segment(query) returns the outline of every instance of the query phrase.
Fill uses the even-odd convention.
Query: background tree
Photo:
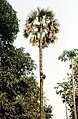
[[[19,30],[18,20],[16,14],[16,12],[9,3],[5,0],[0,0],[0,51],[1,63],[2,67],[4,62],[6,62],[4,60],[8,58],[7,54],[10,50],[11,48],[13,51],[13,47],[12,44],[15,39],[17,34]]]
[[[0,35],[2,39],[1,41],[7,43],[5,44],[9,43],[13,43],[14,39],[15,39],[17,34],[19,30],[18,25],[18,20],[16,14],[16,12],[9,3],[5,0],[0,0]]]
[[[68,75],[68,81],[60,83],[57,83],[57,85],[59,86],[55,87],[56,91],[57,94],[61,95],[61,96],[63,100],[64,103],[65,101],[65,96],[64,92],[66,92],[66,101],[69,112],[70,110],[70,115],[71,119],[72,119],[76,118],[73,116],[75,115],[74,112],[73,104],[74,106],[73,99],[73,95],[74,97],[74,100],[76,100],[76,99],[78,95],[77,96],[78,88],[78,56],[77,58],[78,50],[76,49],[74,50],[69,51],[65,51],[62,53],[63,54],[59,56],[59,59],[63,61],[66,61],[72,58],[73,58],[73,65],[74,79],[74,85],[71,84],[73,84],[72,79],[72,72],[71,74],[67,73]],[[75,95],[74,96],[73,94],[73,85],[75,90],[74,91],[75,91]],[[70,63],[70,68],[71,70],[72,66]]]
[[[29,114],[30,116],[31,114],[31,118],[36,118],[37,116],[37,108],[39,104],[38,99],[39,101],[39,89],[38,85],[36,81],[36,79],[33,74],[33,72],[32,70],[34,69],[35,65],[33,61],[28,53],[25,55],[21,49],[16,49],[14,53],[9,56],[9,60],[10,60],[8,64],[7,70],[4,70],[3,66],[0,70],[0,89],[1,93],[0,97],[1,109],[1,116],[3,119],[5,118],[9,118],[9,119],[13,118],[16,119],[16,117],[22,119],[23,117],[23,119],[27,117],[28,119],[30,118]],[[31,74],[31,76],[30,77],[27,75]],[[35,116],[35,112],[36,110],[36,114]],[[3,64],[6,65],[6,64],[7,63]],[[32,112],[31,110],[32,107]],[[39,109],[38,110],[39,112]]]
[[[71,60],[71,65],[72,73],[71,77],[72,75],[72,81],[73,93],[73,97],[74,111],[74,118],[77,119],[76,108],[75,95],[75,85],[74,72],[74,68],[73,70],[74,66],[73,67],[74,63],[73,65],[74,61],[73,63],[74,57],[75,59],[78,55],[78,49],[73,49],[75,50],[68,51],[64,51],[62,55],[59,56],[59,59],[61,59],[61,61]]]
[[[56,94],[61,96],[63,103],[65,103],[66,119],[68,119],[68,109],[70,112],[70,116],[72,116],[72,114],[71,114],[73,111],[73,106],[72,93],[72,86],[70,82],[71,81],[66,81],[68,82],[64,81],[61,83],[57,83],[57,86],[53,88],[57,89],[56,90]]]
[[[0,83],[0,89],[1,93],[0,97],[1,113],[1,118],[16,119],[16,118],[19,119],[36,119],[40,117],[40,105],[39,101],[40,95],[40,90],[38,84],[34,75],[33,71],[36,67],[35,63],[34,62],[31,58],[29,54],[23,52],[23,49],[19,48],[21,49],[15,49],[15,53],[14,51],[13,56],[11,53],[11,58],[9,55],[10,63],[8,65],[7,70],[4,70],[4,68],[1,68],[0,71],[0,78],[1,76]],[[6,64],[5,62],[4,66]],[[49,117],[48,119],[50,119]]]
[[[40,89],[38,87],[35,80],[35,79],[36,78],[31,75],[31,77],[27,77],[29,74],[33,74],[33,70],[36,66],[34,62],[31,58],[29,54],[30,53],[24,53],[23,49],[22,48],[18,49],[15,48],[12,43],[13,43],[14,39],[15,39],[17,34],[19,30],[18,24],[18,20],[16,14],[16,12],[12,7],[6,0],[1,0],[3,1],[0,1],[0,36],[0,40],[1,48],[0,46],[1,55],[0,53],[1,58],[0,73],[0,92],[1,90],[0,97],[0,101],[1,109],[0,107],[1,114],[0,112],[0,117],[4,119],[4,118],[13,119],[19,118],[21,119],[27,116],[29,119],[28,114],[28,112],[33,112],[33,116],[34,115],[34,111],[28,111],[30,108],[31,110],[30,106],[28,107],[26,107],[30,104],[28,104],[29,101],[31,106],[32,103],[36,106],[35,102],[33,103],[33,101],[30,101],[33,96],[37,99],[38,95],[37,93],[38,93],[39,89],[37,92],[36,88]],[[34,84],[31,88],[30,84]],[[36,91],[36,93],[35,95],[34,93]],[[25,97],[29,97],[28,99]],[[37,94],[36,98],[35,96]],[[34,110],[35,108],[35,107],[33,108]],[[35,86],[34,88],[32,87]],[[32,91],[33,93],[31,93]],[[27,112],[26,111],[27,109]]]
[[[41,119],[45,118],[42,116],[44,115],[43,112],[44,114],[43,103],[43,81],[45,78],[45,76],[43,72],[42,57],[42,49],[46,47],[48,47],[49,44],[54,43],[57,37],[56,36],[57,32],[58,34],[59,28],[58,30],[59,25],[57,21],[54,17],[54,13],[51,11],[47,9],[48,10],[42,9],[37,8],[37,10],[32,12],[31,13],[27,18],[26,21],[24,33],[24,35],[27,39],[30,35],[30,42],[33,46],[36,45],[39,47],[39,56],[40,72],[40,109]]]

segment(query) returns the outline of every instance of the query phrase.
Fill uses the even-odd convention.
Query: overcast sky
[[[32,45],[30,44],[29,44],[28,40],[23,37],[23,33],[25,21],[27,16],[32,10],[36,10],[37,7],[44,8],[49,8],[49,9],[54,11],[55,15],[55,18],[59,20],[58,21],[60,25],[60,31],[58,35],[58,39],[56,43],[43,50],[43,64],[44,68],[43,68],[45,75],[46,73],[46,78],[44,82],[44,88],[45,96],[49,99],[48,103],[52,105],[54,110],[53,109],[54,119],[65,119],[65,109],[64,104],[63,104],[61,99],[60,96],[57,96],[53,87],[56,86],[56,83],[61,82],[62,82],[63,78],[65,78],[68,70],[68,65],[66,62],[65,64],[58,61],[58,57],[63,51],[64,50],[68,50],[73,49],[78,47],[78,0],[8,0],[13,7],[17,12],[17,16],[20,21],[19,23],[20,25],[20,31],[18,34],[18,36],[14,44],[17,47],[24,47],[26,52],[28,52],[30,53],[32,57],[35,61],[38,66],[39,62],[39,52],[38,48],[30,46]],[[36,76],[39,77],[39,72],[38,68],[37,67]],[[37,79],[39,82],[39,78]]]

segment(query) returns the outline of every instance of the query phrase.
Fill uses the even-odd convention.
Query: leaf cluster
[[[16,12],[9,3],[5,0],[0,0],[0,38],[2,42],[6,42],[7,43],[8,42],[13,43],[14,39],[15,39],[17,34],[19,30],[18,24],[18,20],[16,14]]]
[[[54,11],[51,11],[47,9],[46,10],[44,9],[37,8],[37,10],[30,13],[31,14],[27,17],[24,31],[24,35],[27,39],[30,35],[30,42],[33,46],[35,45],[39,47],[40,33],[40,28],[42,23],[42,46],[43,48],[48,46],[49,44],[54,43],[57,38],[56,35],[59,31],[59,23],[56,21],[58,20],[53,17],[55,16],[53,12]]]
[[[72,59],[76,58],[78,55],[78,49],[73,49],[75,50],[69,50],[71,51],[64,50],[62,54],[58,57],[59,60],[64,61],[64,62],[69,60]]]

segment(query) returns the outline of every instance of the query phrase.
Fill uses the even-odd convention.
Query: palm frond
[[[27,32],[25,28],[24,33],[24,35],[27,39],[29,35]]]
[[[54,14],[53,11],[46,11],[46,17],[53,18],[54,18]]]
[[[57,19],[54,18],[55,14],[53,13],[54,12],[47,9],[43,9],[37,8],[37,9],[36,11],[32,11],[30,15],[28,17],[26,21],[26,27],[25,25],[24,35],[26,38],[30,35],[32,35],[33,39],[34,40],[30,40],[31,43],[36,45],[39,46],[40,32],[40,25],[42,22],[42,44],[43,48],[48,46],[50,43],[54,43],[57,38],[56,35],[59,31],[58,27],[59,29],[59,23],[58,25]],[[36,35],[36,39],[35,37]]]
[[[36,33],[34,36],[30,38],[30,42],[32,45],[33,46],[37,45],[38,47],[39,45],[39,41]]]
[[[33,22],[34,22],[34,21],[36,18],[37,13],[38,12],[34,11],[30,13],[30,17],[29,15],[27,20],[29,24]]]

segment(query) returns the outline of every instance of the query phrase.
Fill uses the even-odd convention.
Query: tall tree
[[[35,80],[35,79],[36,78],[31,75],[31,77],[27,77],[28,75],[29,74],[33,74],[33,69],[36,67],[34,62],[31,58],[29,54],[30,53],[24,53],[23,49],[22,48],[18,49],[15,48],[12,43],[13,43],[19,30],[18,24],[18,20],[16,14],[16,12],[9,3],[5,0],[0,0],[0,47],[0,55],[1,59],[0,66],[0,103],[1,108],[0,109],[0,116],[2,119],[6,118],[7,119],[15,119],[29,118],[30,113],[34,112],[32,115],[32,119],[35,115],[34,108],[38,106],[39,105],[37,101],[38,101],[39,89]],[[31,106],[33,107],[33,111],[29,110]],[[38,105],[36,106],[36,101]],[[32,85],[32,86],[30,85],[31,83]],[[30,104],[27,103],[30,102]],[[37,88],[38,90],[36,90]],[[34,96],[34,100],[33,98]],[[33,105],[34,103],[35,105]],[[37,116],[37,113],[36,114]]]
[[[4,60],[5,59],[9,58],[8,57],[7,54],[9,50],[9,49],[13,49],[13,48],[12,44],[16,37],[19,30],[18,20],[16,14],[16,12],[9,3],[5,0],[0,0],[0,51],[1,63],[3,66]]]
[[[24,33],[24,35],[27,39],[30,35],[30,42],[33,46],[36,45],[39,47],[39,56],[40,72],[40,115],[41,119],[44,119],[44,115],[43,102],[43,81],[45,78],[46,77],[43,72],[42,57],[42,49],[46,47],[48,47],[49,44],[54,43],[57,37],[56,36],[57,32],[58,34],[59,28],[58,30],[59,25],[57,21],[54,17],[54,13],[53,12],[48,10],[42,9],[37,8],[37,10],[32,12],[27,18],[26,21]]]
[[[71,74],[72,78],[72,85],[73,89],[72,87],[73,91],[73,98],[74,112],[74,118],[77,119],[76,108],[75,95],[75,84],[74,71],[74,60],[78,55],[78,49],[73,49],[75,50],[65,51],[67,50],[63,51],[62,55],[59,56],[59,58],[60,60],[65,62],[66,61],[71,60],[71,66],[70,64],[72,71],[72,76]]]
[[[70,114],[70,118],[73,119],[74,119],[74,114],[73,101],[73,92],[72,88],[73,90],[72,85],[72,75],[68,73],[67,72],[68,78],[68,80],[66,81],[60,82],[62,83],[57,83],[57,86],[53,88],[57,89],[56,90],[56,94],[59,94],[61,97],[63,102],[65,102],[67,107],[66,107],[68,111],[69,109]],[[77,99],[78,97],[78,57],[74,59],[74,67],[73,67],[74,72],[75,86],[75,99]],[[77,112],[77,119],[78,117],[78,110]],[[63,55],[65,54],[62,54],[63,58],[65,57]],[[72,68],[71,66],[70,64],[70,68]],[[77,110],[77,107],[76,108]]]

